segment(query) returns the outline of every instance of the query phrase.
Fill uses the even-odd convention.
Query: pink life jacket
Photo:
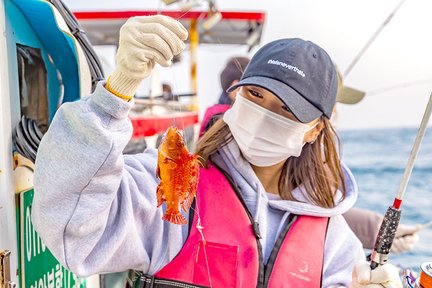
[[[241,197],[235,189],[235,184],[228,182],[229,176],[225,177],[214,165],[207,169],[201,169],[194,215],[188,238],[178,255],[169,263],[153,276],[141,275],[141,287],[212,287],[216,288],[237,287],[288,287],[317,288],[321,287],[324,246],[328,223],[328,218],[305,216],[291,216],[276,242],[266,266],[264,266],[258,225],[254,222]],[[201,233],[197,226],[203,227]]]

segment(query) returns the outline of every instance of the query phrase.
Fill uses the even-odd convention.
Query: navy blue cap
[[[322,48],[310,41],[307,41],[297,38],[291,39],[281,39],[268,43],[256,52],[238,83],[230,87],[227,91],[230,92],[241,86],[250,85],[258,86],[270,91],[282,100],[300,122],[307,123],[323,115],[330,119],[335,104],[337,91],[337,75],[332,61],[330,57]]]

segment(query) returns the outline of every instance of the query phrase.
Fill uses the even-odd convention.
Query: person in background
[[[377,235],[383,219],[383,216],[375,212],[369,210],[357,208],[352,208],[345,213],[344,216],[348,224],[362,243],[365,249],[373,249]],[[399,224],[397,232],[392,245],[391,252],[396,253],[403,253],[413,249],[415,245],[419,240],[418,232],[422,229],[422,224],[411,225]],[[336,104],[333,111],[333,115],[331,120],[333,125],[336,126],[338,120],[337,115],[337,105],[355,105],[364,99],[366,93],[362,91],[344,85],[342,76],[336,65],[335,66],[338,78],[338,91],[336,99]]]
[[[229,109],[234,101],[236,95],[239,89],[229,92],[227,92],[228,88],[238,83],[242,75],[250,60],[248,57],[242,57],[239,56],[235,57],[231,57],[226,64],[226,65],[220,74],[220,82],[222,91],[217,104],[214,105],[207,108],[201,122],[199,133],[200,138],[214,123],[218,118],[222,117],[223,113]]]
[[[231,106],[239,89],[228,92],[227,91],[229,88],[238,83],[250,60],[248,57],[242,56],[238,56],[230,58],[225,67],[220,74],[220,82],[222,89],[222,91],[217,104],[227,105]]]
[[[175,95],[173,93],[171,85],[167,83],[162,83],[162,96],[163,100],[168,101],[177,101],[179,100],[177,96],[176,98]]]
[[[165,208],[157,208],[156,190],[158,183],[156,172],[157,149],[148,149],[142,154],[123,155],[122,151],[132,133],[128,116],[136,89],[157,63],[169,67],[172,57],[184,50],[187,31],[178,21],[162,15],[130,18],[121,29],[116,69],[106,82],[100,82],[93,94],[75,102],[62,104],[41,143],[36,163],[34,200],[32,206],[32,218],[35,228],[47,246],[65,267],[81,276],[134,269],[142,271],[137,278],[139,286],[170,287],[211,287],[375,287],[379,285],[402,287],[396,267],[388,263],[371,270],[358,239],[349,228],[341,214],[351,208],[356,199],[357,189],[352,174],[340,161],[330,120],[337,93],[337,76],[330,57],[322,48],[312,42],[296,38],[272,41],[257,51],[239,82],[229,90],[240,88],[233,106],[201,138],[196,152],[202,159],[204,166],[200,171],[195,210],[192,225],[178,225],[161,220]]]

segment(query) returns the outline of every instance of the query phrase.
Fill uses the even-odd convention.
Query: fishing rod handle
[[[390,250],[397,230],[401,215],[401,210],[393,207],[389,207],[384,217],[378,234],[376,240],[372,253],[371,258],[371,262],[370,266],[372,270],[381,265],[386,264]]]

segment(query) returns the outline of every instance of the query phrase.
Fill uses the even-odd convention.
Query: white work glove
[[[413,225],[406,225],[400,224],[396,232],[395,237],[392,244],[391,251],[391,252],[396,253],[400,253],[408,251],[412,249],[418,241],[419,239],[417,232],[421,230],[422,229],[422,225],[421,224]]]
[[[184,41],[188,38],[188,33],[181,23],[169,17],[161,15],[153,16],[140,16],[131,18],[120,28],[119,43],[119,47],[116,56],[117,67],[109,78],[106,88],[121,98],[131,98],[135,93],[142,80],[149,75],[156,62],[162,66],[167,67],[171,65],[173,57],[181,52],[185,47]]]
[[[389,288],[402,288],[402,283],[400,279],[398,269],[393,265],[387,262],[385,265],[379,266],[375,269],[371,270],[369,262],[363,261],[357,264],[354,268],[352,275],[352,282],[349,288],[380,288],[384,287]]]

